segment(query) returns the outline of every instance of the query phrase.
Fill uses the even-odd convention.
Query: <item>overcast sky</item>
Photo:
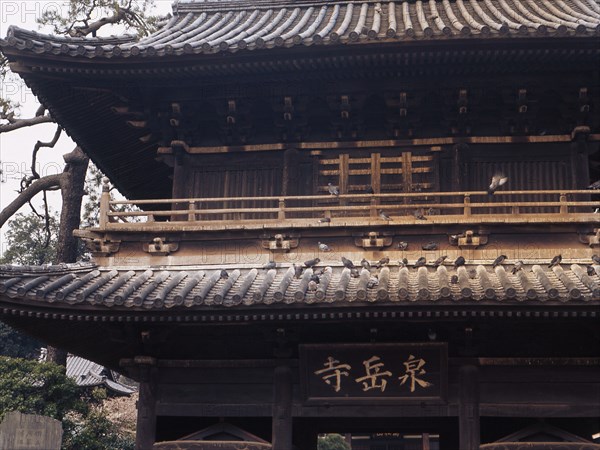
[[[36,141],[40,140],[44,142],[51,140],[56,129],[55,124],[42,124],[37,126],[0,134],[0,160],[2,172],[0,187],[0,208],[3,208],[16,197],[20,180],[24,174],[30,174],[31,154]],[[47,9],[64,9],[68,3],[62,1],[32,0],[0,0],[0,36],[6,37],[8,28],[12,25],[27,29],[50,33],[50,29],[40,29],[36,21]],[[20,104],[20,115],[24,118],[33,116],[39,105],[34,95],[20,80],[19,76],[12,76],[0,83],[0,95]],[[64,132],[54,149],[40,149],[38,160],[38,171],[41,176],[62,172],[64,163],[62,155],[71,151],[76,146]],[[171,12],[172,0],[155,0],[157,14],[164,15]],[[60,193],[49,193],[51,208],[57,212],[60,208]],[[6,243],[4,236],[6,225],[0,231],[0,255],[4,250]],[[41,193],[33,204],[41,206]],[[27,206],[20,210],[25,213],[30,212]],[[114,33],[119,34],[121,30],[113,30],[110,34]]]

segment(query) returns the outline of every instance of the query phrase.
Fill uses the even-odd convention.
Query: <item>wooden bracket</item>
[[[166,242],[166,237],[155,237],[151,243],[147,243],[143,244],[143,250],[148,253],[152,255],[161,256],[166,256],[178,250],[179,246],[179,242]]]
[[[299,236],[294,236],[279,234],[272,236],[261,236],[262,240],[261,244],[263,248],[267,249],[273,252],[287,252],[294,248],[298,247],[299,241]]]
[[[385,233],[373,232],[369,232],[366,234],[355,236],[355,245],[367,249],[388,247],[392,244],[393,236]]]
[[[472,230],[467,230],[458,236],[456,241],[456,245],[461,249],[474,249],[480,246],[488,244],[488,235],[481,232],[477,233]]]
[[[119,251],[121,240],[114,241],[109,239],[103,238],[95,238],[93,239],[85,239],[85,243],[90,250],[94,256],[108,256],[115,253]]]
[[[600,228],[594,228],[593,231],[594,234],[589,234],[579,233],[579,241],[584,244],[589,245],[589,247],[594,248],[599,248],[600,246]]]

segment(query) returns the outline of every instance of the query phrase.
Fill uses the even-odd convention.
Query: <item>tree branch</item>
[[[64,173],[56,174],[46,176],[39,179],[34,182],[22,192],[18,196],[18,197],[0,212],[0,227],[2,227],[9,218],[14,214],[25,204],[38,193],[41,191],[61,186],[64,177]]]
[[[50,115],[44,115],[42,116],[37,116],[32,118],[24,119],[12,119],[10,123],[6,124],[0,125],[0,134],[5,132],[9,132],[14,130],[31,126],[43,123],[50,123],[55,121]]]

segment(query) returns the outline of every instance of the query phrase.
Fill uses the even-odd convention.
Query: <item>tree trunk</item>
[[[73,231],[79,227],[80,221],[82,198],[84,194],[84,188],[89,159],[78,146],[71,153],[64,155],[66,166],[63,174],[64,177],[61,184],[62,206],[58,239],[57,242],[57,250],[56,263],[71,263],[77,261],[78,251],[78,240],[73,235]],[[49,346],[48,347],[47,360],[66,367],[67,351]]]

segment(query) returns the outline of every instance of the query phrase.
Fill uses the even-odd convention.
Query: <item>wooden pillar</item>
[[[478,368],[473,365],[466,365],[459,368],[459,448],[462,450],[479,450],[480,441],[479,395]]]
[[[157,400],[155,367],[152,360],[140,364],[140,373],[139,396],[137,403],[137,416],[136,437],[135,450],[151,450],[155,442],[156,434],[156,400]]]
[[[276,366],[274,376],[274,384],[272,420],[272,450],[292,450],[292,373],[289,366]]]

